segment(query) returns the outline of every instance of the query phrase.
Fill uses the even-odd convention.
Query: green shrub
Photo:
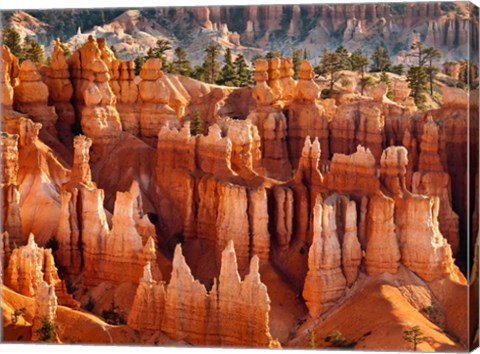
[[[42,319],[42,327],[37,330],[36,333],[38,336],[40,341],[49,342],[53,342],[55,338],[55,323],[46,317]]]
[[[26,313],[26,308],[24,307],[20,307],[22,308],[16,309],[14,311],[11,317],[11,321],[14,326],[18,323],[18,319],[20,316],[24,317]]]

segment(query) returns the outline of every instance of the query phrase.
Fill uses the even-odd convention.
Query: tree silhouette
[[[198,109],[193,112],[193,115],[190,124],[190,132],[192,136],[195,136],[203,133],[203,121],[201,117],[201,115]]]
[[[172,69],[172,72],[177,73],[184,76],[190,76],[192,72],[192,69],[186,53],[185,49],[181,47],[177,47],[174,52],[175,54],[175,58],[171,65]]]
[[[243,87],[248,86],[251,84],[251,74],[247,63],[245,57],[241,54],[239,54],[235,60],[234,64],[236,72],[236,79],[235,86],[239,87]]]
[[[7,26],[3,28],[2,39],[3,44],[7,46],[10,50],[12,54],[19,58],[19,60],[23,59],[23,52],[21,44],[21,37],[17,31],[13,28],[11,26]]]
[[[391,65],[391,62],[388,50],[377,45],[373,54],[371,58],[373,64],[371,72],[379,72],[388,70]]]
[[[407,74],[407,81],[411,90],[410,96],[414,98],[415,103],[419,108],[423,109],[426,101],[425,93],[427,92],[428,78],[427,73],[424,67],[420,66],[412,66],[409,70]]]
[[[42,64],[45,63],[45,54],[43,48],[39,43],[32,39],[28,37],[26,37],[24,41],[24,59],[33,61],[33,62]]]
[[[424,57],[427,65],[426,71],[429,77],[430,93],[430,95],[433,95],[433,81],[437,73],[440,71],[439,68],[433,65],[434,60],[439,59],[441,58],[441,54],[439,50],[438,49],[433,47],[428,47],[430,48],[426,48],[424,52]]]
[[[170,41],[163,39],[158,39],[155,47],[149,49],[147,53],[147,59],[154,58],[156,58],[161,59],[162,63],[162,69],[165,71],[170,71],[169,67],[165,53],[169,50],[171,50],[172,49]]]
[[[293,78],[297,80],[298,78],[298,74],[302,60],[302,53],[301,49],[294,49],[292,53],[292,61],[294,73]]]
[[[338,53],[329,51],[325,48],[323,51],[321,58],[320,63],[318,67],[316,67],[316,73],[329,76],[330,88],[330,93],[332,92],[334,83],[341,77],[337,74],[341,69],[341,58]]]
[[[411,328],[403,331],[403,339],[408,342],[413,344],[413,351],[417,351],[417,345],[429,340],[431,338],[423,336],[423,334],[419,326],[415,326]]]
[[[350,59],[352,70],[359,72],[361,75],[360,85],[361,89],[361,93],[363,96],[364,89],[367,84],[368,84],[368,80],[365,77],[365,72],[369,64],[369,60],[367,56],[364,55],[361,49],[357,49],[359,50],[354,51],[351,56]]]
[[[230,86],[235,86],[235,84],[237,80],[237,73],[235,69],[232,57],[231,49],[227,47],[224,57],[224,65],[221,72],[221,77],[218,81],[218,83],[223,85]]]
[[[340,70],[348,70],[352,69],[350,58],[348,50],[344,47],[343,46],[339,46],[335,51],[335,52],[338,56],[340,61]]]
[[[220,66],[218,62],[218,56],[220,53],[220,46],[216,43],[211,43],[205,50],[206,55],[204,60],[203,67],[203,78],[206,83],[214,83],[217,81],[220,71]]]

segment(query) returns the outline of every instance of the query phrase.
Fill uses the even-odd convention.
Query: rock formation
[[[268,175],[275,178],[286,179],[290,177],[290,172],[291,168],[286,144],[287,128],[286,118],[279,108],[274,105],[281,97],[281,88],[278,81],[277,70],[278,61],[270,65],[268,61],[262,59],[258,59],[255,64],[255,79],[257,83],[252,93],[253,97],[257,103],[257,107],[253,112],[249,114],[248,119],[257,126],[262,142],[261,146],[264,166]],[[270,71],[275,77],[270,80],[269,76]],[[269,87],[270,83],[275,87],[273,89]],[[266,84],[269,79],[269,85]]]
[[[272,105],[276,106],[278,101],[282,98],[282,88],[280,84],[280,77],[281,73],[280,69],[281,65],[281,58],[275,57],[268,60],[268,86],[271,88],[273,97]]]
[[[161,328],[162,320],[164,315],[165,301],[165,287],[163,283],[155,281],[152,276],[150,263],[147,263],[144,268],[143,276],[140,280],[133,305],[128,318],[128,325],[133,328],[141,330],[144,329],[155,331]]]
[[[342,222],[344,230],[343,230],[342,255],[342,264],[343,270],[348,286],[352,285],[357,279],[360,264],[362,260],[362,252],[360,243],[358,239],[357,224],[357,214],[355,202],[347,200],[345,203],[344,210],[342,211],[343,217]]]
[[[235,120],[227,118],[228,119],[220,119],[216,122],[221,128],[223,135],[230,139],[232,143],[231,165],[231,169],[246,179],[250,179],[257,174],[263,174],[262,158],[261,153],[261,140],[258,132],[258,128],[248,120]]]
[[[252,345],[258,347],[278,346],[277,342],[272,339],[269,328],[269,320],[270,302],[266,287],[260,280],[257,257],[253,257],[250,264],[250,271],[242,282],[238,273],[236,256],[232,241],[229,241],[222,253],[221,269],[218,281],[214,281],[212,289],[208,292],[202,284],[192,276],[191,271],[184,258],[180,245],[176,246],[173,262],[172,274],[169,282],[166,286],[153,280],[149,264],[145,265],[143,277],[140,282],[128,322],[130,326],[140,329],[161,330],[174,339],[181,339],[196,345],[218,345],[241,346]],[[142,315],[147,316],[146,320]]]
[[[458,215],[452,210],[450,176],[444,172],[439,153],[439,128],[433,121],[430,115],[427,122],[424,125],[424,131],[420,145],[419,166],[418,171],[413,174],[412,191],[419,194],[439,197],[439,215],[438,215],[440,231],[447,240],[451,247],[454,256],[458,253],[459,241]]]
[[[116,61],[112,64],[118,63],[118,69],[113,73],[116,75],[117,91],[113,90],[117,98],[117,107],[122,123],[123,130],[132,134],[138,136],[140,132],[140,108],[138,102],[139,92],[139,88],[134,80],[135,78],[135,65],[133,61],[123,62]]]
[[[35,242],[33,234],[30,235],[27,245],[14,249],[11,254],[5,276],[5,284],[15,291],[23,295],[31,297],[35,296],[39,292],[39,288],[43,282],[55,289],[58,294],[58,300],[60,304],[67,306],[76,306],[76,302],[67,292],[65,284],[58,276],[51,250],[38,247]]]
[[[57,308],[57,298],[55,294],[55,289],[53,285],[48,285],[44,280],[39,282],[38,290],[35,296],[35,314],[33,319],[32,330],[32,341],[39,341],[43,340],[41,337],[41,333],[37,332],[42,328],[45,320],[52,324],[56,324],[55,323]]]
[[[396,231],[395,222],[395,204],[392,198],[381,195],[379,196],[374,196],[367,201],[368,203],[366,215],[366,249],[365,262],[367,273],[374,276],[386,272],[396,274],[399,267],[401,254],[400,255],[399,243]]]
[[[320,198],[317,198],[313,212],[313,224],[314,226],[313,241],[309,251],[308,260],[308,271],[305,281],[303,292],[303,296],[306,302],[311,317],[316,318],[330,308],[344,293],[347,283],[341,267],[341,263],[342,251],[338,239],[334,210],[333,206],[322,202]]]
[[[45,82],[48,88],[50,100],[53,104],[56,112],[58,116],[58,120],[56,126],[59,138],[66,146],[71,146],[73,138],[72,129],[75,123],[75,113],[71,101],[73,94],[73,86],[70,80],[70,75],[68,65],[65,59],[64,52],[61,46],[59,39],[56,39],[51,62],[47,70]]]
[[[1,49],[2,59],[2,64],[0,74],[0,82],[1,86],[2,98],[1,104],[3,109],[12,109],[13,104],[14,88],[16,82],[16,78],[19,73],[18,60],[15,56],[11,54],[10,49],[6,45],[2,45],[2,51]]]
[[[376,162],[374,157],[370,150],[359,145],[356,152],[350,155],[336,154],[332,158],[329,170],[324,177],[324,184],[328,189],[337,191],[343,193],[347,192],[350,193],[373,194],[377,193],[380,189],[380,184],[376,174]]]
[[[28,114],[34,121],[42,124],[43,128],[53,135],[56,135],[55,125],[58,118],[54,107],[48,105],[49,91],[48,86],[43,83],[41,76],[35,63],[29,60],[24,60],[20,67],[19,78],[20,84],[14,88],[14,109],[20,112]]]
[[[293,168],[298,168],[298,163],[305,139],[308,135],[318,139],[320,143],[322,153],[321,158],[322,162],[328,161],[329,155],[329,140],[328,119],[324,107],[315,101],[319,98],[320,89],[317,84],[313,81],[313,69],[308,61],[304,60],[300,66],[299,77],[295,92],[295,97],[292,104],[288,107],[288,141],[289,155]]]
[[[396,231],[400,247],[402,263],[427,281],[430,281],[444,277],[454,276],[455,272],[452,255],[451,247],[441,233],[439,229],[438,218],[439,201],[438,197],[430,197],[422,195],[413,195],[405,189],[405,179],[407,160],[407,150],[402,147],[389,147],[384,151],[381,161],[382,177],[395,202],[395,221]]]
[[[90,36],[88,40],[81,49],[75,52],[69,60],[69,66],[72,73],[73,82],[77,107],[81,115],[81,126],[84,133],[93,140],[92,151],[92,158],[95,160],[102,156],[112,149],[118,141],[119,136],[122,129],[120,118],[118,112],[115,107],[116,102],[116,98],[109,84],[110,76],[108,67],[101,58],[101,52],[96,41]]]
[[[295,90],[296,82],[292,77],[294,74],[292,58],[285,58],[281,57],[280,76],[280,85],[282,90],[282,94],[281,99],[284,103],[285,106],[289,105],[295,96]]]
[[[19,165],[18,158],[18,142],[19,136],[15,134],[0,133],[0,149],[2,170],[3,170],[1,183],[2,195],[2,219],[1,232],[7,231],[9,236],[9,243],[19,245],[23,244],[22,233],[22,225],[20,211],[20,194],[17,182],[17,177]]]
[[[170,125],[177,126],[178,120],[175,112],[168,104],[170,94],[163,80],[164,73],[161,70],[162,63],[160,59],[149,59],[144,64],[140,73],[141,81],[139,85],[139,96],[141,100],[140,107],[140,132],[142,139],[151,145],[155,146],[156,139],[161,127]]]

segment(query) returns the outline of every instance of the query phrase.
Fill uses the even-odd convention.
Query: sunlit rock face
[[[20,194],[17,183],[18,167],[18,142],[19,136],[15,134],[2,133],[0,136],[1,156],[1,163],[3,170],[1,183],[2,195],[2,231],[8,232],[9,238],[8,246],[15,244],[22,245],[22,227],[20,211]]]
[[[252,92],[253,97],[257,104],[257,108],[246,117],[258,127],[259,134],[261,138],[261,147],[263,162],[267,175],[277,178],[284,179],[289,179],[291,167],[288,157],[288,153],[286,141],[287,135],[287,121],[278,103],[282,95],[282,90],[279,79],[280,75],[280,61],[277,57],[269,60],[258,59],[255,64],[255,72],[254,77],[256,84]]]
[[[46,249],[39,247],[35,242],[33,234],[30,234],[27,245],[14,249],[11,253],[5,275],[5,284],[21,294],[30,297],[43,296],[42,291],[46,290],[42,288],[42,283],[52,287],[57,294],[55,298],[55,305],[58,297],[58,301],[61,305],[68,306],[77,306],[76,301],[67,292],[65,283],[58,276],[51,249]]]
[[[209,291],[197,280],[193,277],[182,253],[181,246],[177,246],[174,256],[172,273],[169,284],[156,281],[152,276],[149,263],[145,265],[143,276],[140,281],[127,324],[138,329],[162,330],[173,338],[186,340],[197,345],[219,345],[238,346],[253,345],[257,347],[279,346],[277,342],[273,340],[270,334],[269,323],[270,300],[265,286],[260,279],[258,257],[251,258],[249,272],[242,282],[238,273],[237,261],[233,242],[230,240],[222,253],[221,269],[218,280],[214,281],[213,288]]]
[[[108,66],[101,58],[102,52],[94,38],[90,36],[88,40],[81,49],[75,52],[69,59],[69,67],[72,74],[72,78],[74,90],[74,99],[77,104],[77,111],[80,115],[81,128],[85,134],[92,139],[93,158],[96,159],[105,154],[113,148],[117,142],[122,129],[121,121],[118,112],[115,107],[117,99],[112,90],[109,83],[111,77]]]
[[[139,96],[141,100],[140,109],[140,133],[143,139],[148,143],[155,146],[157,136],[162,126],[178,126],[178,121],[177,116],[174,110],[168,105],[169,101],[170,93],[168,88],[165,84],[163,78],[164,74],[161,70],[162,63],[160,59],[148,59],[145,63],[140,74],[141,81],[139,85]]]
[[[56,39],[51,61],[46,73],[45,84],[47,85],[49,93],[49,97],[55,108],[58,118],[56,125],[59,139],[67,146],[71,146],[73,138],[72,130],[74,129],[75,121],[75,113],[73,105],[70,102],[73,96],[73,86],[70,78],[70,74],[63,50],[58,39]]]
[[[58,41],[55,45],[51,65],[42,68],[25,60],[20,67],[9,51],[2,47],[2,121],[5,132],[0,133],[2,172],[2,220],[0,251],[7,290],[35,299],[35,313],[29,314],[36,329],[41,318],[57,319],[65,317],[63,306],[78,306],[66,289],[65,280],[76,282],[83,306],[92,295],[99,304],[122,294],[121,308],[128,323],[120,329],[139,341],[172,341],[200,345],[278,347],[281,334],[287,346],[293,343],[304,329],[318,329],[362,291],[365,285],[385,281],[396,292],[405,282],[422,286],[414,301],[450,301],[442,290],[445,285],[464,291],[466,282],[454,262],[455,256],[460,257],[468,196],[460,182],[465,181],[468,94],[456,88],[443,88],[443,107],[423,112],[413,104],[405,81],[393,81],[393,100],[387,99],[388,85],[379,84],[359,94],[354,80],[332,99],[320,98],[321,80],[315,81],[312,65],[305,59],[298,68],[298,80],[293,80],[293,61],[286,58],[259,59],[255,64],[255,88],[219,87],[162,71],[161,59],[149,59],[136,77],[133,62],[118,60],[104,39],[90,38],[67,62]],[[342,38],[347,41],[363,39],[367,29],[364,22],[377,11],[390,22],[386,9],[366,6],[358,13],[351,7],[334,7],[325,12],[339,29],[344,9],[350,18]],[[228,33],[224,25],[211,20],[225,14],[204,8],[194,16],[207,27]],[[441,310],[448,327],[464,308],[462,304],[453,309],[445,305]],[[267,14],[269,24],[278,28],[282,7],[275,7]],[[303,8],[296,8],[289,25],[289,34],[294,36]],[[253,6],[249,18],[250,35],[259,16]],[[192,115],[201,111],[203,127],[196,127]],[[437,41],[433,23],[428,41]],[[113,336],[118,332],[95,318]],[[57,240],[57,251],[44,246]],[[99,315],[104,303],[94,310]]]
[[[48,105],[49,91],[48,87],[42,80],[42,78],[38,70],[37,64],[29,60],[24,60],[20,66],[19,77],[19,85],[14,88],[14,107],[17,111],[28,114],[34,121],[42,124],[43,128],[54,135],[56,135],[55,125],[58,118],[54,107]]]

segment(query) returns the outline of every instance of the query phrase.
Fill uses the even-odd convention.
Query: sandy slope
[[[374,278],[364,277],[354,286],[347,298],[334,309],[323,319],[315,321],[309,320],[298,331],[298,337],[291,341],[287,346],[300,347],[308,347],[312,335],[308,335],[313,328],[317,348],[330,346],[324,339],[334,331],[340,331],[347,341],[356,342],[355,349],[383,350],[411,350],[411,344],[403,340],[403,330],[416,326],[420,327],[424,335],[432,339],[419,345],[418,351],[462,351],[466,348],[457,343],[445,333],[441,326],[444,325],[444,317],[441,310],[442,306],[419,278],[405,269],[401,269],[398,275],[394,276],[386,273]],[[431,319],[440,322],[440,326],[434,323],[425,316],[421,311],[429,306],[439,313]]]

